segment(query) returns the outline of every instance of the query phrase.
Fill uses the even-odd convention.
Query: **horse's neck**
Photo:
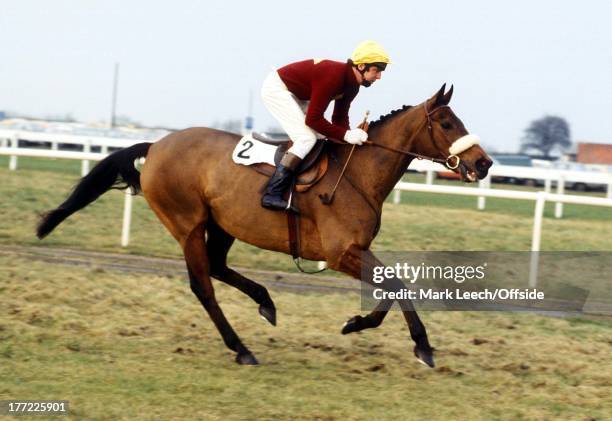
[[[363,192],[381,206],[388,195],[405,172],[406,168],[412,159],[406,155],[374,146],[367,146],[363,145],[356,150],[347,169],[348,174],[352,181],[359,185]],[[378,126],[369,133],[370,140],[377,143],[390,145],[390,140],[400,136],[408,139],[412,137],[411,130],[405,130],[406,125],[411,123],[406,122],[408,116],[399,116]],[[345,147],[343,155],[339,160],[343,164],[346,160],[351,147]],[[402,148],[410,148],[408,144]]]

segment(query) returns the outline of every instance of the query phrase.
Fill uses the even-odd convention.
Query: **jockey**
[[[346,63],[328,60],[311,59],[290,64],[270,73],[265,80],[261,92],[263,101],[266,107],[277,120],[293,142],[293,146],[286,152],[269,181],[262,199],[262,206],[269,209],[280,210],[287,209],[288,203],[283,198],[283,194],[291,183],[293,174],[318,139],[329,138],[356,145],[360,145],[367,140],[367,133],[360,128],[350,129],[348,112],[351,103],[358,93],[360,86],[368,87],[381,76],[390,60],[384,49],[374,41],[364,41],[356,47],[350,59]],[[323,115],[332,100],[335,102],[331,123]]]

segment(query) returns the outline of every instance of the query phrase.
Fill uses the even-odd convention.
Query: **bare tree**
[[[546,116],[533,121],[525,131],[525,135],[522,140],[521,151],[533,150],[537,150],[545,157],[549,157],[552,150],[556,148],[560,150],[564,150],[572,145],[569,125],[564,118],[556,116]]]

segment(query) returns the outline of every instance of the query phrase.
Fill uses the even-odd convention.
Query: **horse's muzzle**
[[[483,157],[479,159],[478,159],[475,164],[475,168],[479,179],[483,179],[484,178],[488,175],[488,171],[490,167],[491,167],[493,162],[490,159]]]

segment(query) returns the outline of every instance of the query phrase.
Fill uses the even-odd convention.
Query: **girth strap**
[[[324,268],[320,270],[312,271],[307,271],[302,268],[300,264],[300,238],[299,217],[298,213],[286,210],[288,223],[289,245],[290,252],[296,266],[302,273],[313,274],[320,273],[328,268]],[[289,203],[293,206],[297,207],[297,203],[292,202],[296,197],[294,193],[295,184],[292,184],[291,189]]]
[[[298,214],[290,211],[286,211],[288,223],[289,245],[291,255],[293,258],[295,260],[299,258],[299,237]]]

